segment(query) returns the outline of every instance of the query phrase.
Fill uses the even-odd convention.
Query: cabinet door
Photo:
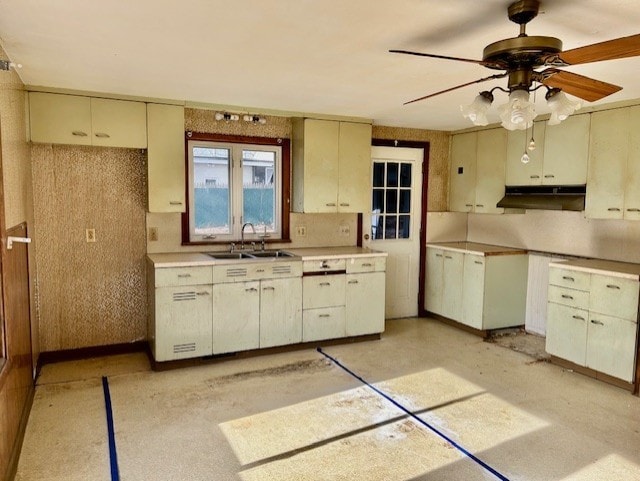
[[[504,209],[495,206],[503,198],[505,191],[505,179],[507,132],[504,128],[481,131],[477,133],[477,152],[474,213],[503,213]]]
[[[268,280],[261,281],[260,314],[260,348],[298,343],[302,341],[302,281],[300,277]]]
[[[604,313],[616,317],[626,319],[632,321],[636,321],[638,314],[638,305],[640,285],[637,280],[599,274],[591,274],[591,284],[589,299],[589,310],[598,313]]]
[[[142,102],[127,101],[95,98],[91,98],[92,138],[92,145],[131,148],[147,148],[146,104]]]
[[[542,183],[542,173],[543,169],[546,122],[535,122],[533,132],[520,130],[508,131],[507,136],[506,186],[516,186],[539,185]],[[536,146],[533,151],[529,151],[527,147],[533,134]],[[530,159],[529,163],[523,164],[521,159],[526,148]]]
[[[374,273],[346,274],[346,300],[345,304],[346,314],[346,336],[355,336],[383,332],[385,325],[385,272],[372,272]]]
[[[427,256],[425,296],[425,309],[436,314],[442,314],[443,282],[443,273],[444,251],[433,247],[427,247]]]
[[[442,315],[451,319],[458,321],[462,320],[462,300],[464,255],[462,252],[444,251],[443,274],[443,286]]]
[[[211,286],[191,286],[159,288],[155,290],[155,331],[154,335],[155,349],[155,360],[160,362],[165,361],[210,355],[212,351],[212,291]]]
[[[544,149],[543,176],[542,180],[544,185],[584,185],[587,181],[587,165],[589,153],[589,141],[590,115],[585,114],[571,116],[560,124],[546,127]]]
[[[260,281],[219,284],[213,285],[213,302],[215,309],[213,320],[213,354],[233,352],[258,348],[260,339],[259,327],[260,305]]]
[[[53,94],[37,92],[29,92],[30,123],[30,137],[33,142],[86,145],[91,145],[91,106],[89,97]]]
[[[451,151],[450,190],[450,211],[459,212],[472,212],[475,202],[476,161],[477,133],[472,132],[452,136]]]
[[[460,322],[476,329],[483,329],[484,295],[485,271],[485,260],[484,256],[472,254],[464,254],[463,296],[463,302],[462,317]]]
[[[585,214],[587,218],[618,219],[623,218],[624,200],[624,182],[628,155],[629,141],[629,109],[616,109],[592,113],[590,147],[590,154],[586,198]]]
[[[588,320],[588,311],[578,309],[554,303],[548,303],[547,314],[546,345],[546,351],[550,354],[585,367],[586,361],[587,328]]]
[[[371,170],[372,166],[371,155],[371,140],[372,128],[370,124],[340,122],[339,133],[339,151],[338,212],[370,212],[371,196]]]
[[[640,220],[640,106],[629,107],[629,127],[630,131],[629,148],[629,152],[626,169],[624,197],[624,218],[631,220]]]
[[[634,380],[637,323],[599,314],[591,313],[588,328],[586,359],[586,366],[590,368],[629,382]]]
[[[337,212],[339,172],[339,150],[338,143],[340,123],[334,121],[306,119],[304,123],[304,212],[310,213]],[[367,189],[370,183],[367,179]]]
[[[185,156],[184,133],[184,108],[180,106],[153,104],[147,105],[148,155],[148,206],[149,212],[184,212],[186,207],[185,200]]]

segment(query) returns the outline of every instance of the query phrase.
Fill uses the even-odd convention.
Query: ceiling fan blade
[[[541,82],[548,87],[559,88],[565,92],[590,102],[597,101],[622,89],[622,87],[570,72],[549,68],[540,73],[542,77]]]
[[[490,80],[502,78],[506,77],[509,74],[506,73],[502,74],[497,74],[487,77],[483,78],[453,87],[431,94],[418,98],[412,100],[404,103],[403,105],[406,105],[423,100],[445,93],[468,86]]]
[[[391,53],[397,53],[418,56],[441,59],[450,60],[460,61],[477,64],[492,68],[506,69],[506,65],[496,62],[486,62],[482,60],[469,59],[456,57],[433,54],[429,54],[425,53],[409,51],[405,50],[392,49],[388,51]]]
[[[611,40],[585,46],[565,51],[559,54],[560,59],[569,65],[583,64],[586,63],[640,56],[640,34],[629,36]]]

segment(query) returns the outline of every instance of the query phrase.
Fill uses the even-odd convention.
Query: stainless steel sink
[[[259,258],[271,258],[290,257],[294,257],[294,254],[286,251],[280,250],[265,250],[263,251],[254,251],[250,253],[250,255]]]
[[[215,259],[239,259],[254,258],[254,256],[244,252],[211,252],[206,254]]]

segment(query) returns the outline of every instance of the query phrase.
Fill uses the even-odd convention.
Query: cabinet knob
[[[328,318],[331,316],[328,314],[320,314],[319,317],[322,318]]]
[[[445,258],[448,259],[452,259],[452,256],[445,255]]]
[[[348,203],[340,203],[340,206],[345,207],[347,207],[351,205]]]
[[[561,297],[565,299],[569,299],[572,300],[574,299],[573,296],[568,295],[564,294]]]
[[[87,136],[87,133],[82,131],[72,131],[72,135],[74,136],[85,137]]]
[[[465,204],[465,207],[473,207],[473,204]]]
[[[244,290],[247,292],[257,292],[257,289],[255,288],[248,288]]]
[[[336,205],[336,203],[334,202],[332,203],[327,203],[324,205],[331,207],[337,206]]]
[[[543,178],[553,178],[556,176],[552,174],[548,174],[543,176],[545,177]]]
[[[606,286],[607,288],[620,290],[620,287],[618,285],[608,284]]]
[[[629,209],[625,209],[629,212],[640,212],[640,208],[627,208]]]
[[[330,286],[330,283],[328,282],[323,282],[318,285],[320,286]]]
[[[370,263],[364,263],[363,262],[362,267],[372,267],[372,264]]]
[[[613,212],[620,212],[620,209],[615,207],[611,207],[607,209],[608,211]]]
[[[573,282],[576,280],[572,277],[568,276],[563,276],[562,279],[565,280]]]
[[[577,315],[573,315],[572,318],[578,320],[584,321],[586,320],[582,317]]]
[[[482,261],[474,261],[475,265],[476,264],[482,265],[483,264]]]
[[[358,281],[356,280],[351,280],[347,283],[350,284],[358,284]]]
[[[604,326],[604,323],[600,321],[593,319],[590,321],[592,324]]]
[[[178,278],[187,278],[191,277],[191,274],[187,273],[188,274],[178,274]]]
[[[106,133],[101,133],[95,133],[95,136],[99,138],[110,138],[110,135]]]
[[[476,204],[476,208],[477,207],[483,208],[485,206],[482,204]]]
[[[538,175],[530,175],[530,178],[533,179],[538,179],[541,177]]]
[[[270,290],[274,291],[276,289],[272,286],[265,286],[267,287],[263,287],[263,290]]]

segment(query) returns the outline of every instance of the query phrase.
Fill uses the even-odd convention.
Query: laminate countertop
[[[549,264],[550,267],[557,267],[597,274],[602,274],[636,280],[640,280],[640,264],[626,263],[622,262],[597,259],[574,259],[576,260],[556,261]]]

